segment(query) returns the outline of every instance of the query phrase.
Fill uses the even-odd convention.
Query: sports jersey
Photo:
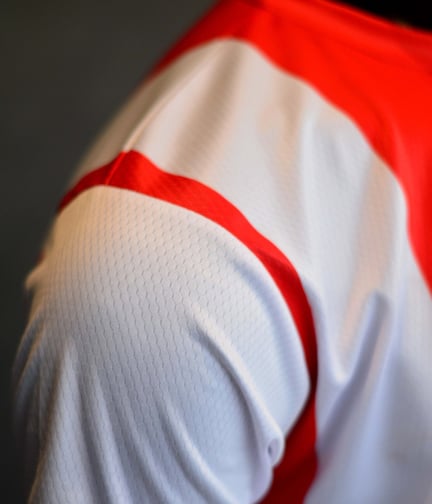
[[[25,464],[30,503],[219,503],[398,504],[432,502],[432,238],[428,228],[432,217],[432,74],[432,35],[393,24],[344,6],[321,0],[226,0],[215,4],[155,67],[102,132],[77,169],[44,245],[42,257],[25,283],[32,296],[31,312],[14,364],[15,423]]]

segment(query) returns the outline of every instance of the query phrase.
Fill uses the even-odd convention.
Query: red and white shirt
[[[395,25],[346,7],[321,0],[226,0],[220,2],[189,31],[136,90],[86,155],[59,209],[41,260],[26,281],[33,298],[29,321],[14,364],[15,420],[25,458],[30,503],[215,503],[399,504],[432,502],[432,232],[432,35]]]

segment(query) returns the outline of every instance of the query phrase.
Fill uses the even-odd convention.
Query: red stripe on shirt
[[[119,154],[114,161],[84,176],[71,191],[67,193],[60,204],[60,210],[85,190],[97,186],[104,185],[130,190],[168,202],[197,213],[223,227],[252,251],[265,267],[278,287],[291,313],[300,337],[310,380],[310,391],[302,412],[286,441],[286,455],[276,471],[271,493],[265,502],[287,502],[298,503],[302,502],[315,476],[317,468],[317,458],[315,450],[316,437],[315,402],[317,383],[317,347],[312,312],[300,279],[294,267],[282,252],[271,242],[256,230],[239,210],[226,199],[208,186],[189,178],[164,172],[142,154],[135,151]]]

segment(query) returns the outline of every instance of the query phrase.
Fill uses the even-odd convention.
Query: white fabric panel
[[[432,376],[430,361],[432,350],[432,309],[430,296],[411,254],[405,250],[403,261],[396,261],[395,269],[400,265],[400,284],[396,290],[370,286],[368,294],[354,288],[349,301],[344,307],[349,314],[337,340],[330,332],[320,347],[320,355],[325,371],[321,381],[318,406],[320,439],[319,450],[323,471],[313,487],[308,502],[319,504],[325,500],[336,504],[353,503],[432,503],[432,485],[430,477],[432,458],[432,403],[430,387]]]
[[[43,263],[28,277],[27,287],[36,293],[28,326],[15,363],[16,415],[20,440],[27,436],[29,466],[38,466],[31,496],[29,503],[234,503],[255,503],[270,485],[272,469],[282,455],[285,433],[294,424],[308,394],[308,377],[299,339],[285,303],[266,270],[253,254],[224,229],[192,212],[129,191],[99,187],[81,194],[57,219]]]
[[[166,103],[142,130],[133,147],[147,156],[163,170],[188,176],[209,185],[238,207],[256,228],[280,248],[293,263],[300,275],[312,305],[318,333],[319,361],[318,417],[319,451],[322,471],[309,499],[310,503],[339,503],[425,502],[432,497],[431,481],[423,472],[432,466],[432,395],[425,384],[432,384],[432,367],[426,361],[432,346],[432,301],[412,253],[407,235],[407,211],[404,196],[391,171],[373,151],[354,123],[307,84],[277,68],[254,48],[238,41],[223,41],[210,45],[212,64],[201,67],[180,91]]]
[[[143,82],[140,86],[136,88],[123,106],[108,123],[83,157],[71,181],[71,186],[84,175],[92,170],[108,163],[122,150],[128,150],[134,143],[141,130],[146,127],[150,120],[174,94],[178,93],[201,67],[210,64],[212,52],[217,52],[219,45],[209,44],[188,52],[168,66],[165,70],[150,79]]]

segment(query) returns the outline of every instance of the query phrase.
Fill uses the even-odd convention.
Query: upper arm
[[[115,188],[98,187],[85,192],[60,214],[53,229],[51,242],[42,264],[31,275],[28,282],[33,292],[32,312],[15,364],[15,415],[29,466],[29,484],[34,502],[197,502],[244,503],[257,501],[271,484],[272,468],[282,456],[285,436],[295,422],[308,394],[308,379],[302,349],[291,315],[272,279],[254,254],[223,228],[197,214],[156,199]]]

